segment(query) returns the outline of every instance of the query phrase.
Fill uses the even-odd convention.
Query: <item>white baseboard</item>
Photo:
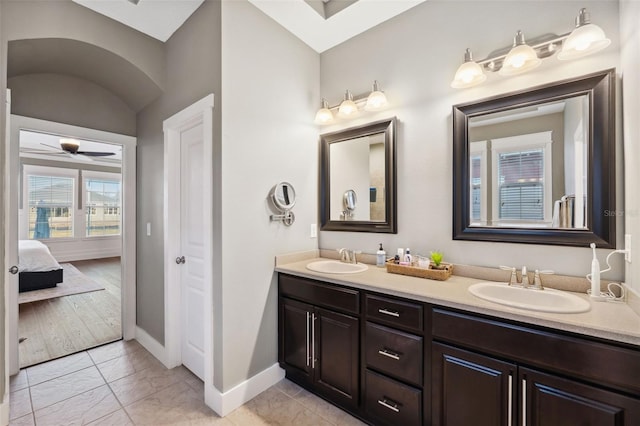
[[[10,410],[9,395],[10,397],[9,392],[5,392],[4,398],[1,404],[0,405],[0,424],[3,425],[8,425],[9,423]]]
[[[284,378],[285,374],[284,370],[277,363],[266,369],[224,393],[212,386],[205,386],[205,403],[220,416],[224,417],[259,394],[277,383]]]
[[[165,347],[156,340],[151,336],[144,330],[137,326],[136,325],[135,338],[138,342],[167,368],[172,368],[176,366],[170,365],[167,361],[167,357]]]

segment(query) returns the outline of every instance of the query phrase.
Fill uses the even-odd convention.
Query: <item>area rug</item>
[[[71,264],[64,262],[61,266],[63,270],[63,283],[58,283],[56,287],[30,291],[19,294],[19,304],[27,303],[65,296],[82,293],[90,292],[100,290],[104,290],[105,287],[97,283],[82,273],[75,267]]]

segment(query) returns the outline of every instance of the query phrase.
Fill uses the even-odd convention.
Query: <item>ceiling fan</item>
[[[80,142],[74,139],[62,138],[60,140],[60,148],[44,143],[39,144],[51,149],[42,150],[34,149],[25,150],[22,152],[36,153],[40,154],[45,153],[51,155],[63,155],[67,156],[72,155],[81,155],[89,157],[105,157],[115,155],[115,152],[103,151],[88,151],[80,150]],[[50,150],[56,150],[56,153]]]

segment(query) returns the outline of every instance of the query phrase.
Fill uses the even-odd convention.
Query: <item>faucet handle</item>
[[[515,267],[503,266],[499,266],[499,268],[503,270],[510,271],[511,273],[510,279],[508,284],[509,286],[518,284],[517,280],[516,269]]]
[[[545,289],[544,288],[541,281],[540,275],[547,275],[554,274],[554,271],[550,270],[544,270],[540,271],[535,269],[534,282],[533,288],[541,290]]]

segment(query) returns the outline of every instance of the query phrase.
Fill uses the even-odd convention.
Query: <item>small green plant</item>
[[[439,267],[443,259],[443,253],[439,251],[436,250],[431,252],[431,260],[437,268],[438,267]]]

